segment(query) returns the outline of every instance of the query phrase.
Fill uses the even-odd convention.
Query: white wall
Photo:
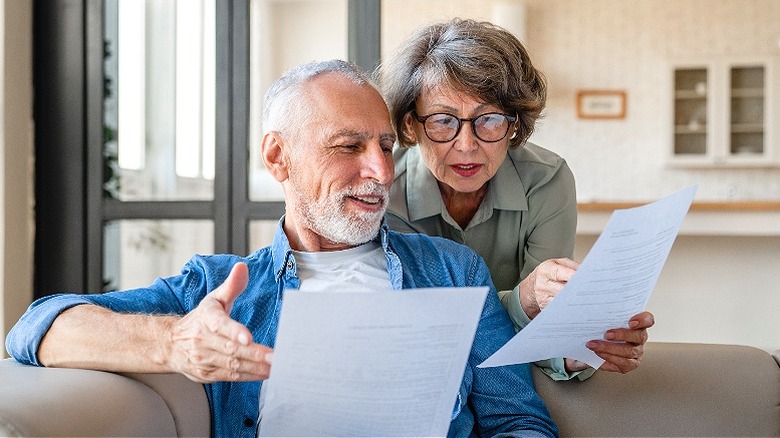
[[[4,344],[6,333],[22,314],[32,300],[33,237],[34,232],[33,215],[33,157],[32,84],[32,59],[31,55],[32,35],[32,2],[28,0],[0,0],[0,91],[0,219],[0,249],[0,340]]]

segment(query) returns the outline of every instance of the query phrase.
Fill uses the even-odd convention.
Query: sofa
[[[774,357],[763,350],[746,346],[652,342],[647,344],[642,367],[626,375],[599,372],[586,381],[553,382],[534,367],[535,382],[563,436],[775,436],[780,435],[780,350]],[[121,374],[73,369],[38,368],[22,365],[8,359],[0,361],[0,436],[209,436],[211,419],[203,386],[174,374]]]

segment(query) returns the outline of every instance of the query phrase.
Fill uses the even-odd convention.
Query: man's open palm
[[[171,368],[185,375],[192,380],[203,383],[222,381],[242,381],[267,379],[270,370],[270,365],[265,356],[273,350],[253,342],[251,333],[246,327],[230,318],[230,312],[236,299],[245,290],[248,280],[248,269],[245,263],[236,263],[225,281],[205,297],[195,309],[172,325],[169,331],[171,348],[169,356]]]

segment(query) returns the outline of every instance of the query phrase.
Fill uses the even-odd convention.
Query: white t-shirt
[[[373,241],[354,248],[339,251],[323,252],[308,252],[292,251],[297,265],[297,275],[300,279],[300,291],[351,291],[384,290],[392,289],[388,274],[386,256],[379,243]]]
[[[379,243],[373,241],[354,248],[339,251],[323,252],[310,252],[292,251],[297,267],[297,275],[301,281],[299,290],[309,292],[332,291],[359,291],[388,290],[393,289],[388,276],[386,256]],[[268,385],[262,384],[259,396],[259,408],[258,429],[262,413]]]

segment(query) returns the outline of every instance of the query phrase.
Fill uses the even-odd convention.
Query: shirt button
[[[292,260],[288,260],[288,261],[286,266],[288,270],[293,268],[293,264]]]
[[[255,422],[252,418],[246,417],[243,422],[246,427],[253,427],[255,424]]]

